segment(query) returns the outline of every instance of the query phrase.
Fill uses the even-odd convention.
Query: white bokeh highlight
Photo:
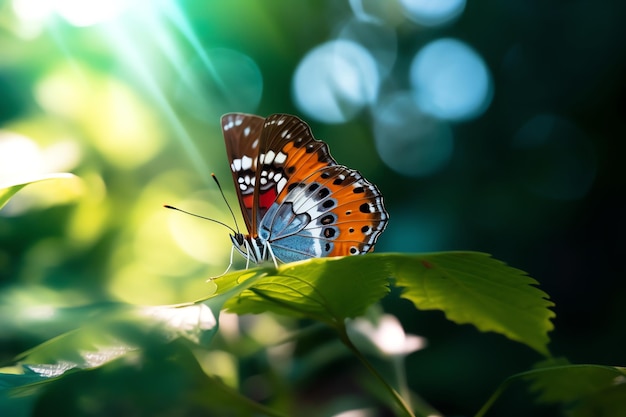
[[[493,94],[493,83],[491,75],[484,61],[476,51],[463,42],[449,38],[434,40],[422,48],[413,59],[410,69],[410,79],[416,102],[422,111],[435,117],[446,120],[455,121],[469,120],[480,116],[488,107],[491,102]]]
[[[364,47],[354,42],[346,40],[334,40],[318,46],[307,53],[296,69],[292,85],[294,101],[299,109],[309,117],[318,121],[328,123],[341,123],[351,119],[365,106],[375,101],[379,91],[380,79],[376,61]]]
[[[367,340],[375,350],[383,356],[405,356],[415,351],[423,349],[426,345],[426,340],[422,337],[405,333],[401,324],[395,316],[388,314],[384,314],[374,323],[368,319],[363,317],[357,318],[348,322],[348,334],[351,340],[356,343],[360,343]]]
[[[383,79],[389,75],[397,59],[398,45],[396,30],[388,25],[371,21],[362,21],[357,18],[353,18],[346,22],[340,30],[338,36],[339,39],[356,43],[364,48],[369,52],[376,63],[380,78]]]
[[[411,20],[421,25],[428,27],[434,27],[446,24],[455,20],[463,13],[466,4],[466,0],[398,0],[401,6],[405,15]]]

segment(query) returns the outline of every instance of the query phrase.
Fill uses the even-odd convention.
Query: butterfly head
[[[246,244],[246,237],[242,233],[236,232],[229,235],[233,246],[237,251],[247,258],[249,252],[248,248]]]
[[[245,242],[245,238],[243,234],[241,233],[236,233],[234,234],[230,234],[231,242],[232,240],[233,244],[240,247],[244,245]]]
[[[276,265],[277,263],[271,252],[271,249],[267,241],[257,237],[256,238],[249,235],[244,235],[241,233],[230,234],[230,236],[233,246],[247,261],[251,261],[254,263],[260,263],[264,261],[272,259]]]

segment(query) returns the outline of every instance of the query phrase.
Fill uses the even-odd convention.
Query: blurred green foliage
[[[10,364],[17,354],[74,328],[82,307],[116,302],[151,305],[185,302],[211,295],[216,289],[206,278],[221,274],[228,264],[231,245],[224,227],[161,209],[165,202],[229,223],[230,215],[208,175],[213,172],[223,180],[228,200],[236,206],[218,116],[229,111],[302,113],[293,100],[292,81],[297,64],[310,49],[338,37],[344,24],[363,12],[380,20],[396,34],[397,54],[381,91],[404,90],[408,84],[407,68],[418,50],[432,40],[450,36],[468,43],[482,56],[493,77],[493,100],[481,117],[448,125],[454,135],[454,150],[446,166],[426,177],[407,177],[380,161],[374,139],[375,106],[367,107],[344,123],[330,125],[308,118],[315,136],[326,141],[338,162],[359,170],[382,190],[392,221],[375,248],[380,252],[408,252],[462,249],[483,251],[531,273],[556,303],[557,320],[551,350],[577,363],[623,364],[625,269],[620,257],[626,249],[624,137],[626,51],[623,47],[624,3],[469,2],[458,18],[434,29],[405,19],[396,1],[385,7],[370,1],[188,1],[129,2],[127,8],[80,27],[72,17],[106,16],[94,5],[91,15],[77,3],[74,12],[55,13],[50,2],[2,0],[0,12],[0,185],[55,172],[73,172],[81,181],[52,188],[44,182],[24,188],[0,212],[0,359]],[[385,310],[398,316],[408,332],[426,336],[430,346],[407,359],[408,384],[446,414],[467,415],[477,409],[505,377],[526,370],[539,358],[533,351],[466,326],[452,326],[440,312],[417,312],[394,292],[382,302]],[[358,372],[343,351],[322,335],[302,339],[289,358],[301,397],[271,399],[314,404],[321,398],[350,398],[353,406],[372,405],[354,392]],[[255,372],[270,363],[281,366],[271,352],[258,354],[270,335],[280,336],[302,323],[270,317],[242,318],[235,344],[224,329],[220,375],[235,379],[251,398],[268,399],[268,386],[279,391],[280,378]],[[495,413],[528,415],[527,396],[514,392],[495,403]],[[156,352],[153,360],[178,354],[175,345]],[[327,415],[346,408],[338,404],[327,404]],[[170,368],[172,382],[186,374]]]
[[[449,319],[460,324],[472,324],[482,331],[492,331],[524,344],[547,356],[547,333],[553,328],[550,320],[554,315],[546,294],[531,285],[537,283],[519,271],[480,253],[468,252],[449,252],[420,255],[380,254],[354,257],[311,259],[274,268],[270,266],[234,272],[214,279],[217,289],[214,295],[184,305],[143,307],[124,305],[92,306],[83,310],[84,317],[75,316],[75,329],[45,342],[19,356],[14,366],[4,368],[0,374],[0,411],[23,415],[55,398],[68,413],[79,415],[92,413],[80,402],[67,404],[64,398],[54,393],[61,387],[75,385],[78,375],[113,369],[118,365],[132,367],[133,360],[148,360],[157,347],[174,339],[193,342],[189,349],[216,386],[212,388],[235,402],[209,401],[203,405],[205,412],[234,413],[238,415],[278,415],[283,413],[301,415],[306,412],[297,403],[267,408],[237,392],[238,379],[232,367],[222,365],[235,362],[233,357],[220,352],[213,342],[219,328],[226,325],[219,315],[223,309],[240,314],[275,314],[295,318],[305,318],[327,325],[380,384],[375,390],[387,406],[399,415],[424,416],[438,413],[422,399],[410,406],[411,397],[418,398],[406,384],[404,358],[425,346],[423,338],[405,334],[400,322],[394,317],[367,308],[389,293],[391,276],[401,288],[403,296],[421,310],[435,309],[443,311]],[[387,380],[368,362],[361,349],[393,363],[397,374],[394,382]],[[267,349],[283,348],[300,339],[296,333],[286,339],[270,342]],[[103,407],[101,399],[93,399],[95,409],[124,407],[124,400],[115,400]],[[104,377],[87,382],[93,390],[99,385],[118,385]],[[167,398],[160,398],[168,405],[178,403],[178,394],[171,393]],[[129,399],[142,398],[141,389],[127,392]],[[230,387],[213,380],[224,376]],[[285,333],[284,329],[270,336],[266,341]],[[154,414],[150,407],[137,405],[146,412]],[[146,391],[150,391],[151,381],[145,380]],[[138,377],[151,378],[149,373],[143,373]],[[171,360],[182,361],[178,355]],[[19,400],[27,396],[31,401]]]

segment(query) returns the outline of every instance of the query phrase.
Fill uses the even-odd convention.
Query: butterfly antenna
[[[240,234],[238,224],[236,218],[232,209],[226,198],[222,188],[217,178],[213,172],[211,175],[213,179],[216,183],[221,194],[230,212],[235,224],[235,226],[237,230],[237,234]]]
[[[224,226],[236,234],[239,234],[239,232],[235,230],[231,227],[224,223],[217,220],[206,217],[189,212],[170,205],[164,205],[164,207],[170,209],[178,211],[189,215],[214,222]]]

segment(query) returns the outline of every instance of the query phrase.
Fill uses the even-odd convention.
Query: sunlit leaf
[[[404,288],[401,296],[413,302],[417,308],[425,310],[442,310],[448,319],[459,324],[472,324],[482,331],[492,331],[502,334],[511,339],[526,344],[544,355],[548,355],[547,345],[549,341],[548,333],[553,327],[550,319],[554,317],[554,312],[549,309],[554,304],[548,300],[547,294],[535,287],[538,283],[523,271],[510,267],[487,254],[474,252],[446,252],[409,256],[393,255],[393,262],[395,269],[396,285]]]
[[[261,270],[234,273],[230,287],[210,299],[178,306],[150,306],[144,307],[113,303],[105,308],[95,306],[91,314],[85,308],[83,318],[74,330],[52,339],[20,355],[15,366],[0,369],[0,415],[28,415],[35,397],[44,389],[48,394],[77,380],[80,388],[98,386],[100,380],[92,380],[93,371],[105,368],[128,367],[128,360],[135,365],[138,359],[173,340],[186,339],[196,344],[208,345],[217,330],[217,319],[225,301],[245,290],[266,274]],[[202,374],[204,388],[198,388],[193,394],[193,402],[204,410],[239,410],[240,415],[264,414],[269,415],[281,415],[247,399],[215,378]],[[145,385],[153,388],[157,376],[147,376]],[[56,405],[54,410],[78,405],[70,402]],[[42,402],[57,402],[55,395],[48,395]],[[135,393],[140,386],[124,389],[124,394]],[[204,389],[220,395],[219,399],[213,399]],[[243,273],[245,280],[237,280]],[[78,411],[71,408],[70,414]],[[144,404],[144,410],[151,409]],[[155,394],[151,391],[150,398]]]
[[[18,360],[24,367],[45,377],[52,377],[59,376],[71,368],[90,369],[101,365],[141,346],[143,338],[146,337],[148,317],[142,320],[138,310],[127,305],[113,305],[94,317],[85,316],[87,320],[74,330],[61,335],[33,348],[19,356]]]
[[[69,371],[84,369],[94,369],[125,355],[130,352],[182,337],[197,343],[205,341],[207,334],[212,335],[216,329],[216,320],[210,308],[203,304],[184,306],[165,306],[135,307],[121,304],[111,306],[105,310],[100,309],[92,318],[87,314],[83,324],[74,330],[61,335],[29,350],[18,357],[18,365],[14,367],[12,372],[0,372],[0,386],[15,387],[62,376]]]
[[[261,313],[267,311],[300,317],[307,317],[331,323],[362,314],[368,306],[385,296],[389,290],[389,277],[395,278],[396,285],[403,288],[402,296],[411,301],[421,310],[442,310],[448,319],[460,324],[472,324],[482,331],[494,331],[529,346],[543,354],[547,354],[548,333],[553,327],[550,320],[555,314],[549,309],[552,305],[545,293],[534,286],[538,283],[522,271],[508,266],[486,254],[473,252],[447,252],[421,255],[389,254],[375,254],[353,257],[317,259],[284,265],[272,272],[270,267],[258,282],[225,305],[235,313]],[[244,280],[244,276],[239,272],[217,279],[218,293],[234,285],[234,280]]]
[[[546,404],[562,404],[568,416],[583,417],[601,416],[610,417],[623,416],[626,409],[626,368],[595,365],[572,365],[563,359],[556,361],[551,361],[541,364],[539,369],[529,372],[525,378],[531,383],[530,389],[537,394],[537,401]]]
[[[67,179],[76,178],[73,174],[69,173],[54,173],[56,174],[41,175],[12,183],[4,183],[0,184],[0,209],[10,200],[10,198],[27,185],[37,182],[48,180],[59,179]]]
[[[279,416],[280,414],[250,400],[218,379],[205,373],[192,352],[192,346],[179,339],[168,343],[157,343],[91,370],[83,370],[72,372],[45,385],[34,406],[35,414],[48,415],[52,409],[55,415],[90,415],[89,411],[97,410],[98,415],[225,415],[249,416],[258,415]],[[68,395],[68,393],[77,393],[80,395]]]
[[[75,330],[63,334],[25,352],[17,358],[18,365],[12,368],[12,372],[0,372],[0,386],[29,388],[28,385],[38,381],[60,377],[71,371],[97,368],[129,353],[179,338],[185,338],[197,344],[208,344],[217,329],[217,317],[225,301],[244,290],[255,282],[254,273],[247,272],[247,280],[236,285],[219,295],[203,302],[174,306],[134,306],[122,304],[112,304],[105,308],[95,305],[90,314],[85,308],[82,322],[78,322]],[[258,273],[257,278],[263,275]]]
[[[211,309],[206,304],[193,304],[185,306],[152,306],[141,308],[141,315],[155,320],[161,323],[164,335],[172,339],[179,337],[183,337],[196,343],[200,343],[203,332],[215,330],[217,325],[217,320]]]
[[[171,306],[137,307],[119,304],[112,305],[105,309],[94,308],[91,314],[86,310],[82,321],[76,329],[49,340],[20,355],[15,367],[0,369],[0,412],[6,412],[13,416],[22,408],[28,409],[32,403],[23,399],[35,396],[42,388],[77,372],[96,369],[134,352],[166,342],[181,336],[199,343],[202,333],[209,333],[216,328],[216,321],[210,309],[204,305],[195,305],[180,307]]]
[[[342,322],[346,318],[363,314],[367,307],[383,297],[389,292],[388,265],[384,258],[373,256],[317,259],[283,265],[275,270],[266,270],[266,275],[248,290],[244,291],[225,305],[229,310],[240,314],[251,313],[261,313],[267,311],[299,317],[307,317],[330,323]],[[232,281],[237,275],[231,274],[216,280],[219,292],[232,285]]]

